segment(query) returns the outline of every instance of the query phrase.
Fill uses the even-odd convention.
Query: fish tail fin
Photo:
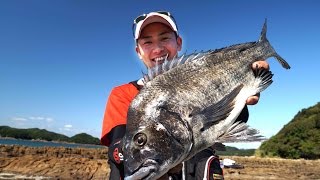
[[[266,18],[263,26],[259,40],[259,42],[267,41],[266,35],[267,29],[267,18]]]
[[[263,68],[258,68],[258,64],[257,66],[254,70],[253,73],[254,71],[254,76],[256,77],[256,81],[254,81],[258,83],[257,87],[259,93],[260,92],[264,90],[273,82],[272,77],[273,76],[272,72]]]
[[[258,41],[259,43],[268,41],[266,36],[267,30],[267,18],[266,18],[262,29],[260,37]],[[274,51],[272,47],[269,47],[272,49],[273,53],[272,57],[273,55],[279,62],[280,64],[281,62],[282,67],[284,67],[286,69],[290,69],[290,65],[280,56]]]
[[[290,69],[291,68],[289,64],[279,55],[278,55],[276,52],[273,56],[277,59],[282,66],[282,67],[286,69]]]

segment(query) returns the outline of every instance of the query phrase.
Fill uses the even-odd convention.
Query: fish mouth
[[[157,162],[155,160],[149,159],[142,164],[134,171],[132,172],[130,176],[126,176],[124,179],[124,180],[128,180],[143,179],[143,180],[154,179],[153,177],[157,174],[154,172],[158,171],[159,167]]]

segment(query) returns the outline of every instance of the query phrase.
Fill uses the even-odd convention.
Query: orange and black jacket
[[[127,119],[127,114],[129,106],[131,102],[138,93],[141,87],[137,84],[137,80],[129,83],[113,88],[109,96],[106,107],[103,121],[102,128],[101,143],[106,146],[109,146],[111,142],[124,136]]]

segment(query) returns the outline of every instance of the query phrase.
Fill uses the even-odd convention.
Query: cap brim
[[[140,34],[143,28],[152,23],[153,23],[157,22],[162,23],[166,25],[171,28],[171,29],[177,33],[177,27],[174,21],[168,16],[163,14],[157,13],[149,13],[145,19],[137,23],[135,31],[135,40],[137,40],[140,36]]]

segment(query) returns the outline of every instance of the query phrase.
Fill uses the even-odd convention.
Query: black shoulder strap
[[[143,86],[139,85],[138,86],[138,82],[137,84],[138,80],[134,80],[136,81],[131,81],[130,84],[133,84],[137,89],[138,90],[140,91],[141,90]]]

